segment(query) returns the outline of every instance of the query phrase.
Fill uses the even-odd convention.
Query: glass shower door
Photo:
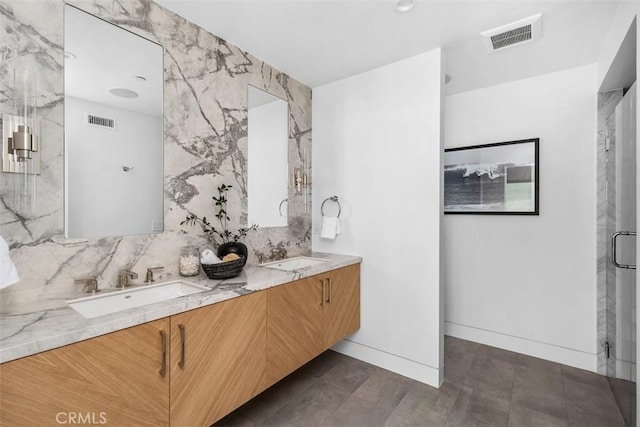
[[[625,419],[631,425],[635,425],[636,339],[636,176],[636,85],[634,84],[624,96],[609,119],[615,122],[609,124],[615,129],[611,144],[609,162],[614,165],[615,171],[609,171],[608,175],[615,180],[615,185],[608,188],[614,189],[615,195],[608,194],[609,209],[615,211],[608,214],[612,221],[610,258],[612,267],[606,279],[615,282],[615,372],[609,371],[612,388]]]
[[[612,261],[616,269],[616,296],[618,309],[616,314],[617,332],[617,377],[632,381],[636,381],[635,363],[636,359],[635,332],[636,291],[635,287],[636,275],[635,265],[636,261],[635,245],[636,219],[636,154],[635,131],[635,84],[625,95],[615,110],[616,172],[615,232],[612,238]]]

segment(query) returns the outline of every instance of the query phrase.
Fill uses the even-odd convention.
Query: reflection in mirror
[[[287,200],[288,184],[288,105],[286,101],[259,89],[249,85],[248,93],[248,224],[257,224],[261,227],[277,227],[288,226],[287,216],[288,206]]]
[[[114,236],[163,232],[163,51],[161,46],[73,7],[65,4],[65,231],[68,238]]]

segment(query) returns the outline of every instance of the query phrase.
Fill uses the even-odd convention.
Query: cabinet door
[[[252,398],[266,388],[266,292],[262,291],[176,315],[171,317],[171,402],[170,417],[172,426],[208,426]]]
[[[314,276],[287,284],[268,289],[267,344],[267,381],[270,386],[312,359],[322,352],[322,317],[323,311],[322,282],[323,276]]]
[[[359,329],[360,325],[360,265],[356,264],[329,272],[326,294],[326,302],[324,308],[324,322],[323,345],[324,349],[329,348],[350,334]]]
[[[137,326],[0,365],[0,425],[13,426],[45,426],[67,424],[99,424],[127,426],[167,426],[169,419],[169,378],[160,374],[162,359],[162,340],[160,331],[169,332],[169,318]]]

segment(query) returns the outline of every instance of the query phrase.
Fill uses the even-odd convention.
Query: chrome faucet
[[[279,247],[278,248],[274,248],[271,255],[273,260],[278,261],[285,259],[287,255],[287,253],[286,249]]]
[[[121,270],[118,275],[118,286],[122,288],[123,289],[126,287],[130,286],[130,280],[136,279],[138,278],[138,274],[132,271],[128,270]]]
[[[146,274],[145,283],[150,284],[155,281],[154,276],[154,272],[161,271],[164,269],[164,266],[159,266],[161,267],[147,268]]]
[[[97,276],[87,276],[87,277],[76,279],[74,279],[74,284],[76,285],[83,284],[84,286],[84,291],[87,293],[96,294],[94,293],[99,292],[97,280]]]

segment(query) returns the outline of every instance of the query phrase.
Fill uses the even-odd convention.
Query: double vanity
[[[54,425],[72,417],[90,424],[153,426],[209,426],[358,329],[360,325],[360,257],[315,253],[312,258],[301,258],[258,266],[247,265],[241,276],[222,281],[203,279],[171,282],[82,299],[80,307],[66,307],[43,312],[3,318],[0,376],[0,425]],[[161,293],[165,300],[136,307],[126,306],[131,299],[158,298]],[[95,310],[113,310],[95,317]],[[172,291],[185,296],[170,297]]]
[[[232,184],[233,217],[242,220],[237,226],[261,225],[246,238],[258,260],[308,252],[311,245],[311,89],[254,57],[149,1],[143,11],[137,2],[120,2],[117,8],[104,8],[97,3],[71,0],[42,9],[41,19],[32,18],[28,27],[13,18],[35,13],[17,1],[8,22],[17,28],[8,46],[25,64],[50,61],[48,50],[64,41],[64,65],[46,72],[43,99],[56,99],[43,108],[47,123],[64,123],[64,132],[52,125],[43,129],[43,158],[64,158],[64,165],[43,163],[40,180],[52,186],[40,192],[53,194],[38,201],[37,226],[32,230],[21,220],[8,222],[5,230],[23,282],[8,290],[11,313],[29,311],[31,303],[62,308],[0,316],[0,425],[104,424],[118,426],[209,426],[360,327],[360,257],[320,254],[261,265],[247,265],[239,276],[221,282],[201,276],[178,279],[173,249],[208,241],[199,230],[179,228],[180,220],[190,213],[212,208],[211,198],[219,184]],[[79,291],[73,279],[86,283],[87,290],[125,286],[141,266],[165,265],[165,283],[108,291],[66,302]],[[58,82],[64,80],[64,112],[59,107]],[[32,260],[43,257],[48,261],[32,275]],[[64,211],[64,239],[60,235],[59,212]],[[52,10],[64,10],[64,20],[50,17]],[[41,34],[56,33],[50,41]],[[45,46],[38,50],[22,46]]]

